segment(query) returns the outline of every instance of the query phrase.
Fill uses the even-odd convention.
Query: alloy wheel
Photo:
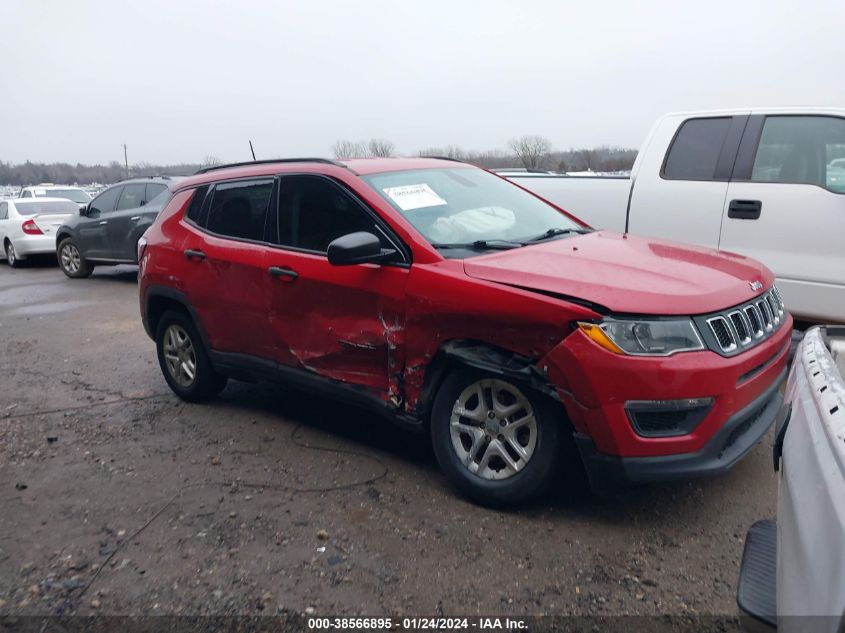
[[[13,245],[10,241],[6,247],[7,262],[10,266],[14,266],[17,260],[16,253]]]
[[[172,324],[164,331],[163,352],[167,368],[172,379],[181,387],[190,387],[196,377],[197,358],[193,344],[186,330],[178,324]]]
[[[60,253],[61,264],[64,269],[73,275],[79,271],[81,264],[81,257],[77,248],[74,244],[68,243],[63,246]]]
[[[537,444],[538,426],[534,411],[528,398],[515,386],[505,381],[496,379],[481,379],[466,387],[455,402],[450,420],[450,431],[453,448],[460,462],[472,473],[486,480],[500,480],[510,478],[523,470],[531,459]]]

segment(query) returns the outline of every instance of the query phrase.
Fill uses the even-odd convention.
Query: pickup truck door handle
[[[758,200],[733,200],[729,202],[728,218],[753,220],[759,218],[761,214],[762,202]]]
[[[275,278],[286,278],[290,280],[294,280],[299,276],[297,272],[291,269],[286,267],[281,267],[273,266],[268,268],[268,272]]]
[[[206,260],[206,254],[200,250],[188,249],[183,252],[187,259],[191,260],[195,259],[200,260]]]

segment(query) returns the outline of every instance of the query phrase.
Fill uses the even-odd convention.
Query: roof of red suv
[[[243,178],[259,176],[268,176],[291,171],[302,172],[329,173],[338,169],[348,169],[358,175],[366,175],[383,172],[444,167],[472,166],[446,159],[418,157],[414,158],[371,158],[336,161],[325,159],[284,159],[276,161],[258,161],[250,163],[239,163],[228,166],[215,167],[179,182],[175,189],[183,189],[210,182],[235,178]]]

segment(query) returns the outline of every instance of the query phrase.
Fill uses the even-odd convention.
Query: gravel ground
[[[231,382],[218,401],[204,405],[184,404],[169,393],[139,318],[135,268],[99,268],[89,280],[69,280],[47,262],[17,271],[0,264],[0,490],[0,614],[265,614],[290,613],[394,615],[673,614],[735,615],[735,590],[745,531],[753,521],[776,514],[776,480],[771,467],[771,436],[728,474],[717,478],[638,488],[607,500],[573,489],[572,479],[564,475],[547,498],[507,513],[474,506],[455,495],[439,471],[426,438],[407,433],[367,413],[277,387]]]

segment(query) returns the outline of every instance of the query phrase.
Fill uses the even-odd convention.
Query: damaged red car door
[[[270,319],[277,362],[371,389],[378,398],[400,404],[399,380],[404,366],[403,345],[405,289],[409,268],[401,259],[383,264],[368,263],[337,267],[329,263],[326,253],[329,243],[341,236],[360,231],[370,232],[384,240],[386,248],[394,246],[383,225],[370,210],[349,191],[330,179],[317,175],[294,175],[280,177],[276,248],[272,249],[267,259],[272,280],[270,291]]]

